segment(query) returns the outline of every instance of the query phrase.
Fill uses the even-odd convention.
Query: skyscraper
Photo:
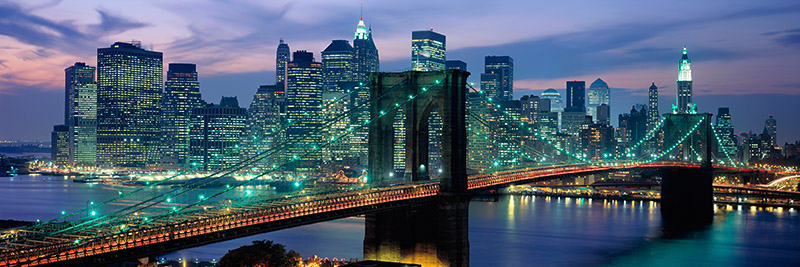
[[[595,120],[596,122],[608,125],[612,125],[610,123],[610,106],[606,104],[602,104],[596,107],[597,118],[596,116]]]
[[[626,113],[620,114],[618,118],[617,141],[621,148],[619,151],[626,151],[626,149],[631,147],[644,138],[647,131],[647,111],[645,105],[638,104],[631,108],[630,113]],[[641,145],[637,149],[631,152],[637,156],[643,155]]]
[[[322,52],[323,84],[324,92],[329,93],[344,93],[341,87],[341,83],[349,82],[353,80],[354,65],[353,67],[354,50],[347,40],[333,40],[329,46],[324,50]]]
[[[541,94],[541,98],[546,99],[550,99],[550,104],[551,112],[560,112],[564,111],[563,107],[562,100],[560,93],[556,90],[551,88],[546,90]]]
[[[161,123],[161,161],[162,167],[171,169],[187,167],[189,152],[189,131],[192,112],[194,108],[202,107],[203,103],[201,98],[199,82],[195,64],[185,63],[170,63],[164,88],[164,92],[162,104]]]
[[[610,106],[610,90],[607,83],[598,77],[591,85],[588,90],[587,94],[588,98],[587,113],[593,117],[595,121],[599,121],[598,118],[597,107],[603,104]]]
[[[726,152],[729,156],[733,156],[737,155],[736,150],[736,138],[734,132],[734,128],[732,125],[730,112],[728,107],[719,107],[716,119],[715,128],[717,137],[719,137],[718,152],[720,159],[726,159]]]
[[[138,42],[129,43],[117,42],[107,48],[99,48],[97,59],[98,76],[97,109],[97,160],[100,165],[105,166],[143,167],[148,164],[159,162],[160,120],[163,73],[162,52],[144,50]]]
[[[229,167],[240,161],[240,154],[234,152],[242,142],[245,130],[247,113],[246,109],[240,108],[236,97],[222,97],[219,105],[210,104],[204,107],[193,108],[190,130],[190,144],[189,159],[191,166],[205,166],[200,169],[204,171],[217,170]]]
[[[256,142],[249,147],[249,156],[254,157],[260,153],[264,153],[281,141],[283,136],[282,132],[279,132],[285,113],[285,92],[282,85],[261,85],[258,89],[249,107],[247,120],[248,130],[248,142]],[[269,156],[256,162],[255,166],[261,168],[270,167],[274,158],[279,158],[274,155]]]
[[[421,31],[416,31],[412,32],[412,52],[411,56],[412,62],[412,70],[417,71],[437,71],[446,69],[446,39],[445,35],[434,32],[432,28],[431,30]]]
[[[353,43],[354,54],[353,59],[354,74],[353,81],[366,84],[368,83],[368,74],[374,72],[378,72],[380,64],[378,51],[373,40],[371,28],[367,29],[362,17],[361,17],[357,26]]]
[[[649,88],[648,114],[647,118],[648,128],[652,128],[656,126],[660,120],[660,116],[658,106],[658,88],[653,82]]]
[[[289,146],[286,157],[291,160],[297,159],[296,163],[291,165],[296,171],[311,171],[317,169],[320,157],[319,153],[312,153],[300,159],[300,157],[313,150],[319,136],[311,136],[319,127],[323,93],[322,74],[322,63],[314,61],[313,53],[302,50],[293,53],[293,60],[287,66],[286,110],[287,114],[287,122],[291,125],[286,129],[287,140],[293,144]]]
[[[97,121],[97,85],[95,81],[95,68],[87,65],[83,62],[77,62],[73,65],[65,69],[65,125],[69,128],[68,133],[68,145],[69,151],[67,160],[70,164],[87,165],[91,166],[95,165],[96,161]]]
[[[765,120],[765,125],[764,132],[768,135],[769,139],[769,142],[772,147],[776,147],[778,146],[777,137],[777,124],[776,119],[774,119],[772,114],[769,114],[769,118]]]
[[[676,104],[673,108],[673,113],[684,114],[691,114],[696,113],[696,104],[692,103],[692,84],[691,61],[688,57],[686,47],[684,46],[681,59],[679,61],[679,74],[677,82]]]
[[[510,101],[513,97],[513,81],[514,77],[513,72],[513,67],[514,63],[512,58],[508,56],[485,56],[485,73],[497,74],[497,92],[492,94],[505,101]]]
[[[55,125],[51,134],[51,158],[53,162],[60,167],[66,167],[71,165],[71,162],[69,160],[69,127],[66,125]]]
[[[276,84],[281,86],[285,89],[286,71],[286,67],[290,59],[290,50],[289,45],[285,43],[283,39],[280,39],[279,45],[277,49],[276,58]]]
[[[576,81],[566,81],[566,102],[567,100],[565,111],[572,112],[586,112],[585,103],[585,81]]]

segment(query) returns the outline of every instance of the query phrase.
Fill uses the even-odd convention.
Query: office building
[[[344,91],[339,84],[353,81],[354,77],[354,49],[347,40],[333,40],[329,46],[321,52],[322,58],[323,80],[323,91],[326,93],[344,93]]]
[[[765,124],[764,131],[768,136],[769,142],[772,147],[776,147],[778,146],[777,137],[777,124],[776,119],[774,119],[772,114],[769,114],[769,118],[765,120]]]
[[[97,161],[102,166],[144,167],[159,162],[160,126],[161,122],[160,118],[163,82],[163,56],[161,52],[149,51],[142,48],[139,42],[128,43],[116,42],[111,47],[98,49],[97,62]]]
[[[514,63],[512,58],[508,56],[485,56],[485,69],[484,73],[491,74],[496,74],[496,92],[490,94],[503,101],[510,101],[513,97],[513,78],[514,80],[513,69]]]
[[[286,71],[286,67],[290,59],[290,49],[287,43],[285,43],[283,39],[280,39],[279,45],[277,49],[276,58],[276,84],[281,86],[285,89]]]
[[[378,72],[380,68],[379,54],[373,40],[372,31],[371,26],[368,30],[361,16],[357,27],[353,43],[354,54],[353,66],[354,68],[353,81],[367,85],[369,82],[368,73]]]
[[[71,162],[69,160],[69,127],[66,125],[55,125],[51,134],[51,159],[53,163],[62,168],[71,166]]]
[[[736,141],[736,137],[734,133],[734,128],[732,125],[730,112],[728,107],[719,107],[715,124],[716,135],[719,139],[718,150],[719,159],[727,160],[726,154],[733,157],[737,156],[736,148],[737,146]]]
[[[71,164],[87,166],[94,166],[96,162],[97,118],[97,84],[95,80],[95,67],[89,66],[82,62],[77,62],[73,65],[65,69],[65,125],[69,128],[68,133],[68,144],[69,152],[67,161]]]
[[[273,159],[280,158],[280,154],[271,153],[270,149],[274,147],[278,147],[285,135],[281,129],[285,115],[285,105],[286,95],[283,86],[277,85],[260,85],[248,109],[247,127],[248,125],[247,142],[256,142],[248,147],[248,156],[251,158],[256,157],[260,158],[254,164],[255,167],[261,169],[269,169],[273,163]]]
[[[560,112],[564,111],[561,94],[556,90],[551,88],[546,90],[541,94],[541,98],[545,99],[549,99],[550,101],[551,112]]]
[[[465,71],[467,70],[467,66],[466,62],[459,60],[447,60],[446,63],[446,69],[450,70],[451,69],[463,70]]]
[[[237,97],[222,97],[219,105],[210,104],[204,107],[194,108],[192,112],[192,118],[190,128],[190,146],[189,157],[190,165],[204,171],[221,170],[232,166],[240,161],[240,154],[238,150],[244,138],[247,114],[246,108],[239,108]]]
[[[637,104],[631,108],[630,113],[624,113],[619,115],[618,120],[618,125],[616,137],[618,145],[620,146],[619,152],[627,151],[631,148],[638,142],[644,138],[647,132],[647,110],[645,105]],[[643,148],[640,146],[634,150],[629,152],[637,156],[643,155]]]
[[[615,154],[616,145],[614,139],[614,130],[612,126],[602,123],[594,123],[584,126],[580,131],[580,141],[583,152],[588,160],[598,160],[607,159]]]
[[[595,108],[597,116],[595,120],[598,123],[606,124],[607,125],[611,125],[610,120],[610,106],[606,104],[601,104]]]
[[[565,111],[570,112],[586,112],[585,99],[585,81],[571,81],[566,81],[566,104]]]
[[[610,90],[608,84],[604,81],[599,78],[592,82],[587,92],[588,101],[587,106],[587,113],[592,116],[595,120],[599,122],[599,117],[597,111],[597,107],[604,104],[610,107]]]
[[[411,56],[412,62],[412,70],[417,71],[438,71],[446,69],[446,39],[445,35],[434,32],[432,28],[431,30],[419,31],[412,32],[412,52]]]
[[[697,107],[692,101],[692,84],[691,61],[688,57],[686,48],[684,46],[681,59],[679,61],[679,73],[677,83],[676,104],[673,108],[673,113],[682,114],[692,114],[696,113]]]
[[[189,131],[192,114],[193,109],[204,106],[201,98],[199,82],[195,64],[185,63],[170,63],[165,84],[162,104],[161,131],[161,164],[162,168],[173,169],[188,168],[189,144]]]
[[[287,68],[286,109],[288,127],[286,131],[286,138],[289,143],[286,158],[293,161],[289,169],[303,172],[318,171],[320,156],[318,149],[320,135],[316,134],[320,128],[323,93],[322,64],[314,61],[313,53],[302,50],[293,53],[292,61],[288,63]]]

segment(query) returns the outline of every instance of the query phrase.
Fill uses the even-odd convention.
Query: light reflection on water
[[[501,196],[497,202],[485,202],[475,201],[470,204],[470,244],[471,266],[594,266],[599,265],[620,266],[730,265],[735,266],[758,265],[798,265],[800,249],[800,215],[795,209],[716,206],[714,222],[708,229],[687,234],[679,238],[662,238],[659,206],[657,202],[637,201],[597,200],[575,198],[522,196]],[[60,210],[76,210],[84,207],[86,201],[107,199],[116,196],[119,188],[102,185],[76,184],[59,177],[40,177],[19,176],[14,178],[0,177],[0,219],[19,219],[23,220],[48,219],[57,217]],[[307,257],[316,253],[322,257],[361,258],[364,233],[364,218],[348,218],[338,220],[288,229],[171,253],[168,258],[187,258],[218,259],[229,250],[249,243],[253,240],[269,239],[285,245]]]

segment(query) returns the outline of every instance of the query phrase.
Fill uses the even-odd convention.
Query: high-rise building
[[[165,84],[162,104],[161,123],[161,164],[163,168],[175,169],[188,167],[189,145],[189,128],[193,109],[202,107],[203,101],[201,98],[199,82],[195,64],[185,63],[170,63]]]
[[[242,143],[245,132],[247,113],[246,109],[240,108],[236,97],[222,97],[219,105],[210,104],[206,106],[193,109],[190,130],[190,144],[189,159],[191,166],[203,166],[198,168],[203,171],[220,170],[232,166],[240,161],[240,153],[235,152]]]
[[[564,111],[562,100],[560,93],[556,90],[551,88],[546,90],[541,94],[541,98],[546,99],[550,99],[550,104],[551,112],[560,112]]]
[[[276,58],[276,84],[281,86],[285,89],[286,71],[286,67],[290,59],[290,49],[287,43],[285,43],[283,39],[280,39],[279,45],[277,49]]]
[[[691,61],[688,57],[686,48],[684,46],[681,59],[679,61],[679,74],[677,82],[676,104],[673,108],[673,113],[684,114],[691,114],[696,113],[696,105],[692,101],[692,84]]]
[[[496,92],[490,93],[503,101],[510,101],[513,97],[513,81],[514,77],[513,72],[513,59],[508,56],[485,56],[485,73],[490,74],[497,74],[497,85]]]
[[[652,128],[656,126],[660,120],[660,116],[658,106],[658,88],[653,82],[649,88],[648,108],[648,112],[647,117],[648,128]]]
[[[446,36],[435,32],[432,30],[418,31],[412,32],[412,52],[411,56],[412,62],[412,70],[417,71],[437,71],[446,69]]]
[[[644,138],[647,132],[647,110],[645,106],[638,104],[630,109],[630,113],[624,113],[619,115],[617,132],[616,136],[617,142],[620,147],[619,151],[621,152],[625,151],[633,146]],[[645,155],[642,153],[643,149],[641,146],[630,152],[637,156]]]
[[[65,125],[69,128],[68,133],[68,144],[69,152],[67,161],[72,164],[91,166],[95,165],[96,161],[97,119],[97,84],[95,80],[95,67],[89,66],[82,62],[77,62],[73,65],[65,69]]]
[[[588,100],[587,109],[587,113],[592,116],[595,120],[599,122],[597,107],[604,104],[610,107],[610,90],[606,82],[599,78],[592,82],[587,92]]]
[[[347,40],[333,40],[329,46],[321,53],[322,57],[323,79],[323,90],[327,93],[344,93],[344,91],[341,87],[341,84],[349,82],[353,80],[354,66],[353,67],[354,50]]]
[[[97,62],[98,73],[97,108],[97,161],[102,166],[142,167],[159,161],[161,96],[163,84],[163,57],[162,52],[144,50],[138,42],[129,43],[117,42],[110,47],[98,49]]]
[[[498,89],[500,85],[500,75],[495,73],[481,73],[480,78],[480,90],[493,101],[499,101],[496,99],[501,99],[501,95],[498,95],[499,90]]]
[[[550,112],[550,99],[544,99],[534,95],[525,95],[520,98],[521,108],[521,121],[528,123],[535,124],[538,120],[538,114],[545,112]]]
[[[503,113],[498,112],[497,129],[499,130],[492,139],[498,146],[498,153],[495,159],[502,166],[510,166],[517,165],[525,158],[520,155],[521,151],[520,140],[522,131],[519,124],[520,120],[521,104],[519,100],[501,101],[500,103]]]
[[[492,160],[497,150],[496,146],[491,143],[493,131],[490,127],[497,120],[492,115],[492,104],[487,101],[479,92],[468,92],[467,112],[471,115],[467,117],[468,137],[468,147],[467,151],[468,163],[468,168],[480,172],[488,170],[492,164]]]
[[[322,63],[314,61],[313,53],[302,50],[293,53],[293,60],[287,66],[286,110],[288,127],[286,131],[287,141],[290,142],[286,156],[290,160],[295,160],[290,168],[299,171],[314,171],[318,170],[320,154],[312,151],[316,147],[319,140],[318,131],[322,106],[323,91],[322,76]]]
[[[595,120],[598,123],[606,124],[607,125],[611,125],[610,120],[610,106],[606,104],[602,104],[598,106],[597,105],[596,110],[597,116]]]
[[[69,160],[69,127],[66,125],[55,125],[51,134],[51,159],[54,163],[60,167],[66,167],[71,165],[71,162]]]
[[[576,81],[566,81],[566,106],[565,111],[572,112],[587,112],[585,107],[586,103],[585,98],[585,81]]]
[[[614,137],[614,130],[612,126],[602,123],[594,123],[581,128],[579,136],[581,147],[589,160],[597,160],[606,159],[614,155],[615,146]]]
[[[463,61],[459,60],[447,60],[446,63],[446,69],[450,70],[451,69],[463,70],[466,71],[467,69],[467,63]]]
[[[715,125],[716,134],[719,139],[718,150],[718,154],[722,157],[717,157],[721,159],[726,159],[726,154],[729,156],[733,156],[737,155],[736,150],[737,145],[733,127],[731,121],[731,116],[728,107],[719,107]]]
[[[373,40],[371,28],[367,29],[362,17],[361,17],[357,26],[353,43],[354,54],[353,65],[354,68],[353,81],[367,85],[369,83],[368,76],[369,73],[378,72],[380,64],[378,51]]]
[[[768,134],[769,138],[769,142],[772,147],[776,147],[778,146],[777,137],[777,124],[776,119],[774,119],[772,114],[769,114],[769,118],[765,120],[765,127],[764,131]]]
[[[275,155],[268,152],[273,146],[277,146],[282,139],[284,133],[280,130],[285,113],[285,104],[286,96],[282,85],[261,85],[254,96],[248,110],[247,127],[248,125],[247,142],[256,142],[248,148],[248,157],[254,157],[261,156],[264,158],[255,162],[255,166],[259,168],[266,168],[271,166],[273,158],[277,158]]]

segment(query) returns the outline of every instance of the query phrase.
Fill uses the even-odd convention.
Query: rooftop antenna
[[[360,20],[363,20],[363,1],[360,6]]]

